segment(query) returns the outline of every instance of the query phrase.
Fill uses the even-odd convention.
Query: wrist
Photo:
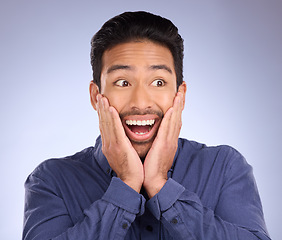
[[[122,181],[134,190],[139,193],[140,193],[141,188],[142,186],[142,182],[138,181],[134,180],[136,181],[127,179],[123,180],[121,179]]]
[[[165,184],[167,180],[168,179],[162,178],[158,179],[152,180],[145,180],[143,185],[149,197],[150,198],[154,197],[163,187]]]

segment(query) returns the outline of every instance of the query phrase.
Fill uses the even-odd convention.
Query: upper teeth
[[[139,126],[152,125],[154,124],[155,120],[141,120],[143,121],[139,120],[126,120],[126,124],[129,125],[137,125]]]

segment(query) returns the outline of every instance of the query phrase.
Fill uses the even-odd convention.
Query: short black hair
[[[178,28],[169,20],[160,16],[155,15],[148,12],[140,11],[135,12],[125,12],[112,18],[105,23],[101,28],[93,37],[91,40],[91,62],[93,73],[93,81],[101,90],[101,80],[100,82],[102,63],[102,56],[105,51],[119,44],[137,40],[147,40],[166,46],[171,51],[173,58],[177,81],[177,90],[183,81],[183,53],[184,47],[182,38],[178,32]]]

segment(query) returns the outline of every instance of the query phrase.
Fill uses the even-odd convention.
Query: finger
[[[184,111],[184,97],[183,93],[179,92],[178,91],[177,96],[179,99],[179,106],[178,104],[179,108],[177,109],[178,113],[177,114],[181,116],[182,114],[183,109]]]
[[[171,140],[172,137],[179,136],[179,132],[178,128],[179,128],[178,120],[181,119],[181,105],[180,107],[181,99],[181,94],[182,93],[178,92],[175,97],[173,102],[173,106],[167,110],[167,111],[165,114],[160,126],[157,137],[167,138]],[[179,116],[180,114],[180,118]]]
[[[178,92],[174,100],[174,106],[173,104],[174,112],[174,113],[172,117],[172,121],[174,121],[180,123],[181,123],[181,119],[183,106],[183,94],[179,92]]]
[[[109,146],[111,142],[112,134],[110,126],[112,125],[111,119],[109,111],[109,104],[107,99],[108,98],[100,96],[102,97],[99,97],[98,109],[99,119],[99,126],[104,147],[108,147]]]
[[[173,110],[174,110],[170,119],[169,129],[168,136],[171,139],[178,139],[180,133],[182,122],[182,118],[181,120],[182,115],[183,103],[183,94],[179,92],[178,92],[174,100],[173,107],[172,106]]]
[[[178,92],[175,97],[174,100],[173,104],[173,108],[176,109],[176,113],[177,115],[181,114],[183,106],[183,94],[180,92]]]
[[[125,133],[124,128],[123,128],[121,120],[117,111],[113,106],[109,106],[109,112],[111,119],[111,121],[112,125],[110,126],[111,128],[112,133],[116,143],[122,142],[123,139],[127,138],[126,134]]]
[[[130,143],[130,142],[126,135],[120,119],[119,115],[117,111],[114,107],[109,105],[109,100],[105,97],[104,97],[100,100],[102,100],[102,107],[101,116],[103,117],[102,122],[105,141],[109,144],[118,144],[123,142],[124,144],[124,139],[127,139],[127,144]]]
[[[164,116],[160,125],[160,127],[158,131],[157,138],[166,139],[169,133],[170,129],[170,124],[172,115],[173,115],[174,110],[172,107],[168,109]]]
[[[104,118],[104,111],[102,107],[101,97],[102,99],[102,97],[99,93],[97,96],[97,111],[99,119],[99,126],[102,142],[104,148],[105,146],[105,132],[104,127],[102,123],[102,122]]]

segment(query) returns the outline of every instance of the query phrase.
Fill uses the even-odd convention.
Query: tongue
[[[135,133],[136,132],[141,133],[145,133],[150,131],[150,126],[146,125],[146,126],[130,125],[129,127],[131,131]]]

